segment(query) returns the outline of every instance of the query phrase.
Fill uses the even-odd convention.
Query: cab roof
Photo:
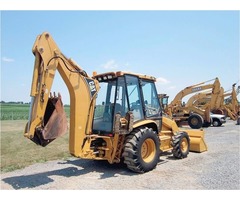
[[[138,78],[147,80],[154,81],[155,83],[156,79],[155,77],[141,74],[134,73],[130,72],[118,71],[116,72],[110,72],[99,74],[96,73],[96,71],[93,75],[93,78],[97,79],[100,82],[106,81],[119,77],[126,75],[129,75],[138,77]]]

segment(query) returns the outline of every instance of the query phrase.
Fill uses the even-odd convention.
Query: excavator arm
[[[238,107],[239,107],[238,104],[237,96],[239,91],[240,86],[239,85],[237,89],[235,89],[236,83],[232,85],[232,91],[227,93],[224,93],[223,96],[221,103],[221,107],[227,111],[227,115],[233,120],[237,120],[239,114]],[[229,96],[228,98],[224,99],[225,97]]]
[[[185,88],[178,93],[170,104],[169,104],[167,112],[170,116],[173,116],[173,114],[177,113],[181,110],[186,111],[184,112],[194,111],[202,115],[204,114],[208,122],[210,119],[209,110],[211,109],[211,105],[215,105],[218,100],[218,97],[221,89],[220,82],[218,78],[216,78],[211,80],[196,84]],[[189,106],[189,104],[188,104],[184,106],[182,104],[182,100],[185,96],[201,91],[210,90],[208,89],[212,89],[211,96],[210,104],[208,104],[208,108],[205,108],[205,112],[198,108],[193,106],[194,105]],[[212,81],[215,80],[214,83],[210,84],[205,84],[208,82]]]
[[[193,105],[199,107],[204,105],[208,102],[210,101],[211,95],[213,93],[209,92],[204,92],[206,93],[198,93],[189,98],[186,104],[186,107],[192,106]]]
[[[88,76],[86,72],[79,67],[74,61],[65,57],[61,52],[49,33],[45,32],[36,38],[32,51],[35,56],[35,60],[33,74],[31,90],[30,97],[31,95],[31,104],[29,114],[29,120],[26,126],[24,136],[30,139],[34,142],[42,146],[45,146],[53,140],[67,131],[67,122],[60,94],[52,96],[50,92],[52,86],[56,71],[59,72],[67,87],[70,95],[70,143],[69,145],[70,153],[78,157],[81,152],[78,149],[84,145],[84,138],[91,133],[91,128],[94,111],[96,97],[99,87],[98,81]]]
[[[218,78],[214,78],[216,79],[212,79],[215,80],[213,84],[209,84],[203,85],[206,83],[212,80],[211,80],[200,83],[190,86],[187,87],[182,90],[178,93],[170,104],[169,107],[180,106],[181,106],[182,100],[184,97],[190,94],[205,90],[210,89],[214,90],[219,91],[220,87],[220,83]]]

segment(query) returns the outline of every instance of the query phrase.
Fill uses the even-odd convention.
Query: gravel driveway
[[[89,189],[121,190],[150,189],[156,189],[160,190],[171,189],[179,189],[210,190],[214,189],[227,190],[240,190],[240,127],[234,122],[229,120],[221,127],[210,127],[205,130],[205,137],[208,147],[208,151],[203,153],[196,153],[190,152],[187,158],[179,160],[173,158],[171,154],[167,154],[161,155],[157,168],[145,174],[137,174],[130,171],[122,164],[115,164],[111,165],[104,161],[85,160],[73,158],[66,161],[59,160],[36,164],[30,166],[23,169],[7,173],[1,174],[1,189],[5,190],[12,189],[33,189],[37,190],[41,189],[59,189],[63,190],[68,189],[80,189],[84,190]]]

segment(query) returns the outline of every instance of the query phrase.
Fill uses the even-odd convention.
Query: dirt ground
[[[159,162],[156,168],[148,173],[142,174],[134,173],[121,164],[109,164],[108,162],[100,161],[85,160],[73,158],[66,160],[56,160],[32,165],[23,169],[7,173],[1,174],[1,189],[4,190],[91,190],[240,190],[240,127],[234,122],[228,119],[227,123],[220,127],[210,127],[205,130],[205,139],[208,146],[208,152],[196,153],[190,152],[187,158],[178,160],[173,158],[171,154],[165,154],[160,156]]]

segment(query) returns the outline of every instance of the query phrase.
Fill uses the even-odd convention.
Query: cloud
[[[162,77],[158,77],[160,78],[157,78],[157,82],[161,84],[166,84],[170,83],[170,81]]]
[[[110,60],[101,66],[105,69],[117,69],[118,68],[118,64],[114,61],[116,60],[111,59],[113,60]]]
[[[14,59],[5,57],[2,57],[2,61],[5,62],[14,62]]]

